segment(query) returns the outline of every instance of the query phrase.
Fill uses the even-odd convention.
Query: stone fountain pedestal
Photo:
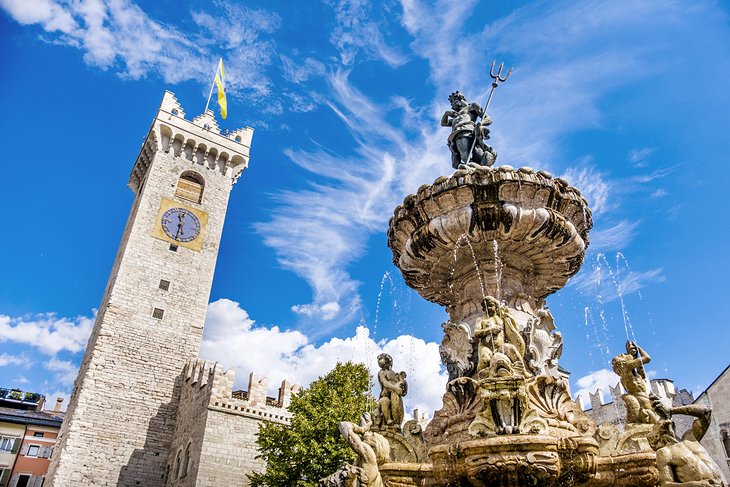
[[[657,474],[652,452],[632,451],[601,455],[596,425],[569,396],[567,373],[558,366],[563,344],[544,298],[563,287],[582,265],[592,224],[591,211],[579,190],[545,172],[504,166],[459,170],[422,187],[396,208],[389,225],[388,242],[395,262],[407,284],[428,300],[444,306],[451,320],[443,324],[444,336],[440,352],[450,376],[442,407],[416,441],[428,457],[404,454],[379,469],[388,485],[514,486],[519,485],[655,485]],[[505,337],[501,341],[478,330],[490,323],[503,323]],[[486,296],[494,297],[492,310],[487,313]]]

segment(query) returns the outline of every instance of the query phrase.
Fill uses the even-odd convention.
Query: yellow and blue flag
[[[214,82],[217,87],[218,93],[217,98],[221,113],[222,118],[226,120],[227,114],[227,105],[225,83],[225,74],[223,65],[222,58],[220,58],[218,67],[215,75]]]

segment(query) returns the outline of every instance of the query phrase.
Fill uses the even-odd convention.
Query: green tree
[[[265,472],[248,475],[253,487],[285,487],[296,486],[305,487],[316,486],[318,480],[333,473],[345,462],[354,462],[355,455],[338,431],[339,421],[357,422],[362,412],[372,409],[373,399],[368,393],[370,386],[369,372],[364,364],[338,363],[333,370],[316,380],[306,389],[293,396],[289,409],[293,416],[289,425],[265,423],[260,427],[257,439],[262,458],[268,463]]]

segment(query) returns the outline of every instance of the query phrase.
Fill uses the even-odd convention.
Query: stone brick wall
[[[288,405],[290,396],[298,390],[299,386],[290,386],[287,381],[283,382],[277,399],[266,397],[265,379],[259,379],[252,373],[249,379],[249,388],[247,393],[238,392],[235,396],[248,398],[242,399],[233,396],[234,371],[223,371],[220,365],[202,361],[190,361],[183,372],[178,418],[168,460],[170,474],[167,485],[173,487],[212,486],[226,485],[249,486],[246,474],[263,469],[265,465],[257,456],[256,436],[260,425],[265,421],[288,423],[290,416],[283,405]],[[190,451],[187,472],[184,468],[186,451]],[[175,463],[182,465],[176,470]]]
[[[251,129],[245,129],[226,136],[221,135],[210,112],[190,122],[184,119],[182,110],[172,94],[167,92],[132,171],[129,184],[136,195],[72,395],[49,471],[48,484],[63,487],[72,485],[117,486],[161,486],[175,423],[180,372],[189,359],[197,356],[231,187],[247,163]],[[171,251],[169,242],[153,237],[163,197],[207,213],[208,221],[200,237],[203,243],[199,252],[181,245],[176,252]],[[175,193],[180,174],[193,169],[206,181],[202,201],[198,203],[178,198]],[[154,308],[165,310],[162,319],[153,318]],[[159,289],[162,279],[171,282],[169,290]]]
[[[730,452],[727,451],[722,438],[722,430],[730,434],[730,366],[710,385],[710,387],[698,397],[696,403],[708,406],[712,408],[712,423],[707,433],[701,442],[722,470],[726,481],[730,479]]]

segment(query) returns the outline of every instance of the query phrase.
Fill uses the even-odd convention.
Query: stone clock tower
[[[222,134],[210,110],[189,122],[172,92],[166,92],[130,176],[129,186],[136,195],[72,395],[47,478],[48,484],[60,487],[83,485],[96,486],[162,486],[165,482],[168,454],[175,426],[183,367],[198,354],[230,190],[248,163],[253,130],[249,127]]]

